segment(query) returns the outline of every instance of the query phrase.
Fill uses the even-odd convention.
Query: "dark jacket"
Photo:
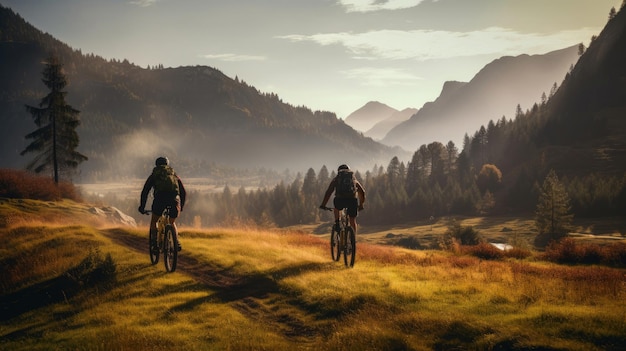
[[[174,201],[177,194],[180,196],[181,211],[184,207],[186,198],[186,191],[180,178],[176,174],[179,190],[178,194],[170,192],[158,192],[155,188],[154,195],[154,201],[159,202],[163,201],[165,203]],[[140,208],[145,208],[146,203],[149,192],[155,187],[155,182],[152,173],[147,179],[144,185],[143,189],[141,193],[140,204]]]

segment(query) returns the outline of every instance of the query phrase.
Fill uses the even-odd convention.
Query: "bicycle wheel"
[[[166,225],[165,230],[164,260],[165,269],[169,272],[174,272],[176,269],[177,262],[178,246],[177,239],[174,227],[171,225]]]
[[[354,231],[352,227],[346,227],[346,244],[344,248],[344,262],[347,267],[353,267],[355,259],[356,253],[356,240]]]
[[[334,225],[331,231],[330,242],[331,256],[334,261],[338,261],[340,258],[341,253],[340,242],[340,233],[335,230]]]
[[[153,265],[157,264],[159,260],[159,249],[157,241],[157,232],[155,231],[150,230],[149,237],[149,248],[150,260]]]

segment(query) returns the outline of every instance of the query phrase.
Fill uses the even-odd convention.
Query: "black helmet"
[[[347,170],[349,171],[350,169],[348,165],[344,164],[340,165],[338,168],[338,172],[341,172],[343,170]]]
[[[155,162],[156,166],[167,165],[169,164],[169,161],[167,157],[158,157]]]

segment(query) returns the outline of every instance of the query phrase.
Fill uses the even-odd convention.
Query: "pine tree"
[[[52,169],[55,182],[59,183],[59,171],[71,172],[76,169],[81,162],[86,161],[87,157],[76,151],[79,143],[79,139],[76,129],[80,124],[79,115],[80,111],[76,110],[66,103],[65,99],[67,92],[62,90],[67,86],[67,82],[62,65],[56,57],[50,56],[43,72],[43,83],[50,89],[50,93],[43,98],[38,107],[26,105],[27,109],[34,119],[37,129],[24,137],[34,140],[21,152],[21,156],[31,152],[39,153],[27,166],[28,169],[39,173],[45,170]]]
[[[540,194],[535,214],[535,223],[540,235],[538,236],[546,238],[545,244],[551,240],[557,240],[566,235],[570,228],[574,216],[570,213],[570,204],[569,196],[565,188],[558,178],[555,171],[552,169],[546,177],[540,190]]]

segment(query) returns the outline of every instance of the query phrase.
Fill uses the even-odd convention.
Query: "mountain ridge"
[[[436,141],[444,143],[451,140],[460,145],[463,135],[492,120],[497,120],[504,116],[513,116],[517,105],[527,109],[540,100],[542,92],[548,93],[551,85],[561,81],[578,56],[578,46],[572,46],[564,49],[557,50],[541,55],[529,55],[507,56],[494,60],[481,69],[469,82],[445,82],[440,95],[435,101],[428,102],[414,115],[408,120],[394,127],[381,141],[388,145],[397,145],[409,150],[415,150],[421,145]],[[463,129],[457,129],[461,125]]]
[[[81,165],[82,176],[88,178],[122,177],[143,175],[156,156],[166,153],[178,165],[195,174],[203,173],[198,164],[205,161],[246,168],[269,168],[304,171],[308,168],[349,162],[356,167],[370,168],[371,164],[385,163],[394,156],[407,157],[406,152],[398,148],[391,148],[365,137],[328,111],[314,111],[302,106],[293,106],[284,102],[275,93],[262,93],[242,80],[229,78],[217,69],[206,66],[188,66],[172,68],[141,68],[125,60],[106,60],[93,54],[84,54],[35,28],[11,10],[0,5],[0,57],[5,63],[0,68],[0,110],[5,111],[0,118],[0,122],[7,127],[0,134],[3,150],[2,167],[21,168],[27,162],[19,154],[24,146],[23,136],[36,128],[31,118],[23,108],[24,104],[37,105],[46,92],[41,80],[42,62],[53,52],[63,64],[69,82],[67,102],[81,112],[82,124],[78,130],[81,139],[79,150],[90,158]]]

